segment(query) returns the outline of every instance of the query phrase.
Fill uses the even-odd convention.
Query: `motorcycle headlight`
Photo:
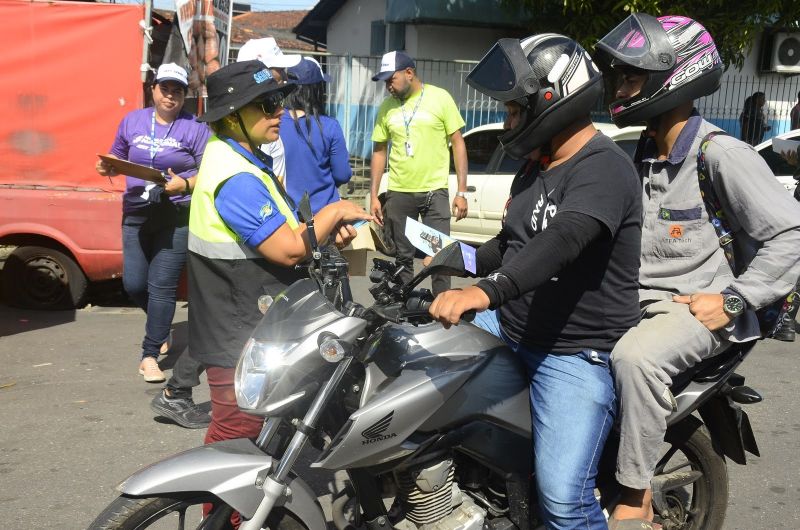
[[[258,410],[266,413],[271,411],[265,407],[273,387],[293,362],[292,354],[298,343],[277,343],[263,342],[250,338],[246,344],[237,364],[235,375],[235,392],[238,406],[244,410]],[[285,404],[286,400],[282,399],[280,405]]]

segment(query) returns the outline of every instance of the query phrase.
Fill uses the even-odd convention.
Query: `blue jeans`
[[[541,515],[547,529],[607,530],[606,519],[594,494],[599,459],[613,423],[616,412],[616,399],[609,364],[609,353],[589,350],[570,355],[534,350],[518,344],[508,338],[502,331],[495,310],[477,314],[474,324],[502,338],[525,361],[530,383],[534,475]]]
[[[122,231],[123,247],[123,286],[133,302],[147,313],[145,334],[142,345],[142,359],[148,356],[158,357],[161,346],[168,338],[176,306],[176,293],[181,273],[186,262],[188,242],[188,225],[179,217],[177,224],[175,217],[169,217],[126,215],[123,219]]]

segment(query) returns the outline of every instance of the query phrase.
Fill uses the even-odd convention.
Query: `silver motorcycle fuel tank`
[[[367,356],[371,361],[367,364],[359,409],[354,412],[329,447],[311,467],[331,469],[370,466],[400,458],[414,451],[417,446],[406,439],[417,431],[436,432],[473,420],[488,421],[525,436],[530,434],[530,410],[528,402],[528,386],[524,368],[516,359],[516,355],[501,340],[487,332],[470,324],[463,323],[447,330],[436,324],[416,327],[411,325],[386,326],[371,339]]]

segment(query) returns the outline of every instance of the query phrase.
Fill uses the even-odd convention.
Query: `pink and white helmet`
[[[723,69],[722,63],[714,41],[704,26],[690,18],[682,16],[662,16],[657,18],[642,12],[629,16],[596,44],[597,58],[600,63],[615,69],[632,69],[648,73],[648,78],[639,93],[632,97],[611,102],[610,109],[612,121],[620,127],[644,122],[684,103],[715,92],[719,87]]]

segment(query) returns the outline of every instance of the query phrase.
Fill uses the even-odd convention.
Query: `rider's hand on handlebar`
[[[465,312],[472,310],[481,311],[488,309],[490,301],[485,292],[481,289],[475,286],[470,286],[460,290],[451,290],[443,292],[437,296],[430,307],[429,312],[434,319],[442,323],[445,328],[449,328],[452,325],[457,325]]]
[[[677,295],[673,296],[673,301],[677,303],[687,304],[691,313],[710,331],[715,331],[722,328],[732,320],[724,310],[723,305],[724,300],[722,294],[706,293],[695,293],[690,295]]]

